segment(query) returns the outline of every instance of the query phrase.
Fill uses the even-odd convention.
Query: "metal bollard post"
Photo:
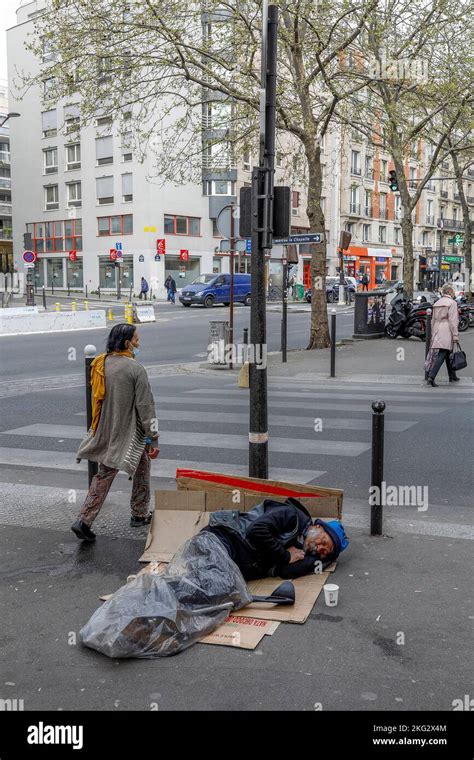
[[[92,399],[91,376],[91,365],[96,355],[96,347],[90,344],[85,346],[84,350],[85,358],[85,370],[86,392],[86,414],[87,430],[89,430],[92,423]],[[97,474],[98,469],[98,465],[96,462],[88,461],[88,480],[89,488],[95,474]]]
[[[431,340],[431,331],[432,313],[432,309],[428,308],[427,311],[426,321],[425,344],[425,360],[429,352]],[[425,370],[425,380],[429,379],[428,378],[428,371]]]
[[[88,296],[88,287],[86,283],[85,290],[85,297],[87,300]]]
[[[248,329],[247,327],[243,329],[243,343],[247,345],[248,345]]]
[[[131,303],[132,299],[132,291],[133,285],[130,286],[129,295],[129,300]]]
[[[100,286],[98,286],[98,298],[100,299],[101,297]]]
[[[113,321],[113,313],[112,308],[109,308],[108,313],[108,319],[109,321]]]
[[[84,302],[84,310],[89,310],[89,304],[87,300],[85,301]]]
[[[51,286],[51,292],[53,296],[54,294],[54,282],[52,279]]]
[[[43,306],[45,310],[47,309],[46,300],[45,287],[43,284],[42,289],[42,294]]]
[[[333,378],[335,377],[335,360],[336,338],[336,309],[332,309],[331,316],[331,347],[330,370],[330,377]]]
[[[56,312],[60,312],[61,310],[61,306],[60,302],[56,302],[55,305],[55,310]]]
[[[376,401],[372,403],[373,416],[372,419],[372,452],[371,475],[371,486],[376,488],[378,492],[378,503],[371,503],[370,535],[382,535],[383,507],[381,499],[383,476],[384,452],[384,417],[385,403],[382,401]]]
[[[69,298],[70,296],[70,284],[68,281],[67,286],[67,292]]]
[[[77,303],[74,299],[71,304],[71,310],[72,312],[76,312],[77,308]]]

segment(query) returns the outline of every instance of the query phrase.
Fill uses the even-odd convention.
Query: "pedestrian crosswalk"
[[[332,485],[338,485],[337,477],[340,472],[355,472],[368,468],[370,460],[372,418],[371,402],[382,396],[386,404],[385,429],[387,436],[398,436],[458,406],[472,404],[474,388],[455,389],[463,392],[446,395],[426,393],[426,389],[386,384],[382,393],[362,384],[309,382],[304,378],[291,380],[291,385],[281,380],[269,382],[269,452],[270,478],[305,483],[317,480],[329,472],[332,476]],[[152,379],[160,425],[160,457],[152,462],[153,478],[172,479],[178,467],[219,471],[239,475],[248,475],[249,398],[247,390],[239,389],[230,378],[214,379],[211,387],[197,377],[179,388],[169,377]],[[30,470],[57,472],[84,472],[88,466],[86,462],[77,463],[75,456],[79,441],[85,436],[85,413],[72,411],[66,420],[47,419],[5,429],[0,434],[0,481],[2,468],[22,467],[27,462]],[[364,462],[353,467],[351,463],[358,461]]]

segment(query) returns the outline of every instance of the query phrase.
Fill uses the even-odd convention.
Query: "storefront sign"
[[[442,262],[445,263],[456,263],[460,264],[464,262],[464,258],[463,256],[453,255],[443,255],[442,258]]]
[[[138,261],[141,263],[143,263],[145,259],[143,254],[140,254],[139,257]]]

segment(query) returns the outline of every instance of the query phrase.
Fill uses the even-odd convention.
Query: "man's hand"
[[[287,548],[290,554],[290,557],[289,564],[291,564],[301,560],[304,559],[305,555],[304,551],[301,550],[295,547],[292,546]]]

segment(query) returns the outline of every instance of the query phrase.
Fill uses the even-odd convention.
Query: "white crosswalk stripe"
[[[370,451],[372,419],[371,402],[379,396],[387,402],[386,433],[398,434],[412,428],[427,415],[438,415],[452,407],[452,403],[461,404],[469,402],[467,395],[450,396],[443,405],[440,396],[420,395],[421,388],[388,386],[380,394],[362,385],[310,383],[305,378],[303,383],[287,385],[280,379],[278,384],[271,384],[269,390],[270,478],[306,483],[321,477],[327,470],[311,468],[313,464],[325,467],[326,457],[355,458]],[[168,423],[160,434],[161,457],[152,461],[152,476],[158,478],[174,478],[177,467],[208,470],[247,476],[249,393],[230,384],[214,389],[207,387],[184,391],[179,395],[155,395],[160,421]],[[79,424],[54,424],[49,421],[3,430],[0,438],[0,466],[27,466],[34,469],[85,472],[87,462],[76,463],[75,444],[67,443],[69,451],[61,451],[60,442],[80,441],[85,435],[85,413],[81,412],[73,415]],[[53,449],[47,447],[47,439],[54,440]],[[337,431],[348,431],[348,436],[337,436]],[[321,420],[321,429],[315,428],[315,419]],[[297,466],[288,466],[285,455]]]

